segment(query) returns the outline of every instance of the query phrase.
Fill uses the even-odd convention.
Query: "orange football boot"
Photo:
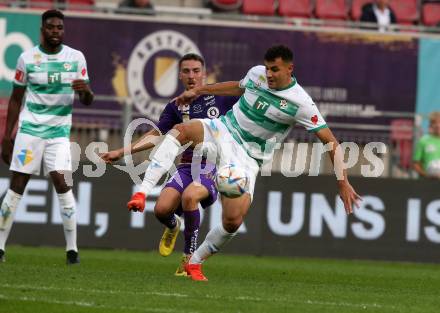
[[[145,208],[146,195],[144,193],[140,192],[135,192],[137,193],[133,194],[129,202],[127,203],[127,207],[129,211],[138,212],[143,212]]]
[[[207,277],[205,277],[202,271],[202,264],[191,264],[187,263],[186,265],[185,263],[185,269],[187,273],[191,278],[192,280],[197,281],[208,281]]]

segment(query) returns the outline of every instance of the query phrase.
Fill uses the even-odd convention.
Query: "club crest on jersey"
[[[286,100],[284,99],[283,98],[280,102],[280,108],[285,109],[287,109],[288,105]]]
[[[178,88],[178,79],[179,69],[178,58],[188,53],[195,53],[201,55],[200,51],[194,42],[184,34],[173,30],[161,30],[149,34],[139,41],[132,51],[128,61],[127,72],[127,84],[129,96],[133,99],[133,103],[140,113],[153,119],[158,120],[164,106],[170,98],[177,96]]]
[[[66,62],[66,63],[63,64],[63,66],[66,71],[70,71],[72,69],[72,65],[71,64]]]
[[[207,113],[208,117],[212,119],[215,118],[219,117],[219,115],[220,113],[218,108],[214,106],[212,107],[210,107],[207,111]]]

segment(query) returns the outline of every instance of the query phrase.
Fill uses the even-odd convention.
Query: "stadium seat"
[[[275,1],[273,0],[243,0],[243,5],[242,10],[244,14],[261,15],[274,15],[275,13]]]
[[[435,26],[439,24],[440,22],[440,3],[427,3],[423,5],[422,10],[422,21],[424,25],[429,26]]]
[[[70,10],[83,11],[88,11],[90,12],[94,10],[91,7],[95,5],[95,0],[65,0],[66,5],[66,9]]]
[[[210,6],[214,9],[216,9],[224,11],[231,11],[239,9],[242,6],[243,0],[211,0],[210,2]]]
[[[312,1],[310,0],[279,0],[279,5],[278,9],[279,15],[283,16],[296,17],[301,17],[308,18],[312,16],[312,12],[313,10],[312,5]]]
[[[362,13],[362,8],[365,4],[370,3],[371,3],[371,0],[354,0],[352,1],[351,10],[351,18],[356,21],[359,21],[361,17]]]
[[[345,0],[316,0],[316,4],[315,13],[317,18],[321,19],[344,20],[347,18],[347,11],[346,4]]]
[[[397,24],[412,24],[416,23],[419,19],[419,13],[417,3],[418,0],[390,0],[389,4],[396,16]]]
[[[29,8],[42,9],[50,9],[54,7],[54,2],[55,4],[56,0],[27,0],[27,5]]]

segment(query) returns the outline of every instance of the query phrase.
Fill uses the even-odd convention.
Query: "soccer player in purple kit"
[[[167,256],[172,253],[180,228],[180,220],[175,214],[181,215],[183,210],[185,228],[184,233],[185,242],[184,251],[181,262],[175,273],[176,276],[187,276],[184,266],[197,247],[197,241],[200,223],[200,213],[198,207],[199,202],[204,209],[216,202],[217,192],[214,180],[215,174],[215,165],[206,165],[206,159],[202,159],[201,164],[205,164],[205,169],[212,168],[208,173],[200,173],[200,181],[194,181],[191,171],[191,164],[193,160],[193,149],[188,149],[183,152],[176,172],[166,184],[159,196],[154,209],[154,213],[158,220],[166,227],[160,242],[159,251],[162,256]],[[180,111],[174,100],[166,105],[157,125],[161,133],[165,134],[178,124],[188,119],[197,118],[216,118],[230,110],[239,97],[229,97],[204,95],[198,98],[189,106]],[[179,79],[187,90],[202,86],[205,79],[205,63],[202,57],[196,54],[191,53],[183,56],[179,62]],[[161,135],[156,129],[152,129],[138,140],[129,146],[102,154],[101,158],[108,164],[121,159],[125,153],[134,153],[146,150],[154,147],[154,140],[149,140],[148,136],[157,136]]]

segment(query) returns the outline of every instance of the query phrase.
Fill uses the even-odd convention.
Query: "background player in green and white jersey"
[[[414,164],[414,168],[420,175],[424,177],[435,178],[440,179],[440,112],[432,112],[429,117],[430,124],[429,127],[429,134],[424,135],[419,141],[416,146],[413,158]]]
[[[186,269],[193,280],[207,280],[201,269],[202,262],[211,255],[217,252],[236,234],[251,204],[255,181],[261,164],[272,158],[275,145],[282,142],[296,123],[303,125],[307,130],[313,132],[324,144],[332,143],[330,156],[335,165],[339,193],[348,214],[352,213],[353,204],[357,204],[360,198],[348,181],[346,173],[342,167],[343,158],[338,142],[326,124],[319,111],[311,98],[297,82],[293,75],[293,58],[291,50],[284,46],[274,46],[267,51],[264,58],[265,66],[256,66],[250,69],[245,78],[240,81],[232,81],[197,87],[186,91],[176,99],[179,105],[187,104],[200,95],[206,94],[221,95],[241,95],[240,99],[224,117],[210,120],[206,119],[194,120],[174,127],[174,133],[169,133],[153,155],[151,163],[145,174],[140,193],[136,193],[128,204],[128,208],[135,211],[144,208],[145,198],[163,174],[167,172],[182,145],[191,142],[193,147],[202,142],[208,149],[213,149],[216,154],[219,167],[231,163],[245,170],[250,178],[249,191],[238,198],[222,197],[222,224],[212,229],[207,235],[205,240],[193,254]]]
[[[71,171],[70,132],[72,120],[72,107],[75,91],[79,96],[80,102],[89,106],[93,100],[93,94],[88,84],[89,80],[85,58],[82,53],[63,44],[64,28],[64,14],[54,9],[42,13],[41,44],[22,53],[18,59],[12,94],[9,102],[7,120],[4,138],[2,142],[2,159],[10,165],[11,177],[10,187],[2,202],[0,212],[0,261],[5,261],[5,244],[12,226],[14,215],[31,174],[39,174],[43,160],[45,174],[50,174],[58,196],[66,243],[66,255],[68,264],[79,263],[76,235],[76,212],[74,196],[64,177],[64,173]],[[19,117],[18,134],[13,142],[13,129]],[[23,103],[23,108],[20,112]]]

